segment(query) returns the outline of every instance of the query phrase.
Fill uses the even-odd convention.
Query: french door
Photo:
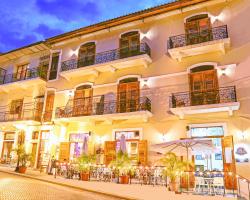
[[[117,111],[118,113],[131,112],[137,111],[139,110],[140,102],[140,82],[138,81],[134,82],[124,83],[120,83],[118,86],[117,101]]]
[[[11,101],[10,110],[10,117],[12,120],[16,120],[21,119],[22,115],[23,107],[23,99],[19,99],[17,100],[13,100]]]
[[[140,36],[138,32],[137,31],[128,33],[122,35],[120,41],[120,57],[123,58],[139,54],[140,50]]]
[[[93,89],[91,88],[78,88],[80,89],[76,89],[73,102],[73,116],[78,116],[91,115],[92,111],[92,107],[93,93]]]
[[[185,26],[186,35],[186,39],[187,45],[190,45],[204,42],[212,40],[213,34],[212,36],[211,22],[210,18],[206,15],[204,16],[198,16],[187,20]]]
[[[34,116],[33,116],[35,120],[40,121],[41,121],[42,112],[43,110],[44,100],[44,96],[40,96],[42,97],[37,97],[35,100],[35,111],[33,112],[34,114]]]
[[[192,106],[198,105],[215,104],[220,102],[219,93],[218,83],[217,72],[215,69],[211,69],[213,70],[209,70],[191,73],[189,74],[190,92],[190,101]]]
[[[91,65],[95,63],[95,58],[96,46],[94,42],[90,42],[90,43],[85,44],[80,47],[78,57],[78,66],[76,67],[80,68],[86,66]]]
[[[17,67],[16,75],[16,79],[19,80],[25,80],[29,75],[27,70],[28,66],[27,64],[23,65]]]

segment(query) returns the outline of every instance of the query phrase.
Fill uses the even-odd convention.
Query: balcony
[[[24,89],[32,85],[38,85],[46,82],[47,76],[47,69],[43,69],[39,67],[35,68],[29,68],[19,73],[6,74],[2,76],[0,76],[0,90],[5,91],[3,92],[8,92],[9,90],[13,90],[22,88]]]
[[[181,59],[186,57],[216,52],[221,52],[224,54],[226,50],[230,45],[230,39],[228,35],[227,25],[223,25],[225,26],[214,27],[209,31],[207,30],[203,32],[188,34],[184,34],[170,37],[168,41],[168,52],[172,58],[181,61]]]
[[[99,101],[104,97],[98,96],[91,98],[80,99],[76,100],[84,103],[77,104],[77,106],[69,105],[62,107],[57,107],[55,115],[55,120],[64,121],[70,121],[75,122],[73,121],[81,122],[90,120],[96,122],[104,122],[112,123],[113,121],[124,120],[140,120],[147,121],[149,117],[152,117],[151,108],[151,101],[146,97],[142,97],[137,100],[133,100],[121,101],[119,102],[115,100],[109,101]]]
[[[236,90],[234,86],[229,86],[231,87],[226,87],[220,88],[217,90],[208,91],[200,92],[194,92],[192,93],[188,92],[184,92],[172,94],[172,96],[170,96],[170,111],[174,114],[178,116],[182,119],[183,119],[185,115],[200,114],[204,113],[223,112],[228,112],[230,116],[233,114],[233,111],[239,110],[240,104],[237,100],[236,95]]]
[[[81,59],[73,59],[62,62],[61,67],[61,71],[60,75],[64,77],[69,80],[71,78],[77,76],[87,75],[92,74],[97,75],[102,72],[114,72],[119,69],[133,67],[140,65],[147,67],[152,61],[150,55],[150,48],[146,43],[142,43],[137,46],[135,46],[128,48],[124,48],[116,49],[99,53],[92,55],[88,55]]]
[[[38,124],[41,120],[41,113],[43,113],[39,111],[35,108],[35,104],[33,103],[24,103],[23,106],[22,110],[19,111],[18,109],[14,111],[11,111],[10,106],[4,106],[0,107],[0,123],[5,122],[13,122],[23,124],[27,123],[29,125]]]

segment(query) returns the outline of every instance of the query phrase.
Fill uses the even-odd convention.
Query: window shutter
[[[54,102],[55,95],[54,91],[52,91],[54,92],[50,91],[47,93],[46,102],[45,108],[44,119],[43,117],[44,122],[50,122],[52,119],[53,110]]]
[[[139,164],[144,165],[144,166],[147,165],[148,149],[148,145],[147,140],[141,140],[140,142],[139,140],[138,147],[138,158]]]
[[[116,156],[116,141],[106,141],[104,145],[104,151],[105,161],[105,165],[108,166],[111,162],[111,161],[115,160]]]
[[[59,59],[60,53],[56,52],[58,53],[53,53],[52,55],[51,68],[50,66],[49,80],[53,80],[57,78],[57,74],[59,62]]]
[[[227,136],[222,139],[222,148],[223,164],[224,170],[225,184],[225,188],[228,189],[237,189],[236,169],[236,167],[234,153],[234,147],[233,136]]]

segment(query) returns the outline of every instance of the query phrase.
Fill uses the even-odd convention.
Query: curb
[[[82,187],[75,186],[64,183],[60,183],[55,181],[47,180],[35,177],[29,175],[21,174],[14,172],[5,171],[0,169],[0,172],[9,174],[23,177],[36,180],[43,182],[49,183],[66,187],[78,190],[85,191],[89,192],[103,195],[111,197],[116,198],[127,200],[138,200],[138,199],[130,197],[126,197],[110,193],[108,193],[96,190],[82,188]]]

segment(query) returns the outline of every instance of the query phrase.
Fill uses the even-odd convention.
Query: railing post
[[[250,191],[249,180],[248,182],[248,194],[249,198],[248,196],[249,200],[250,200]]]
[[[238,181],[238,195],[239,197],[241,192],[240,189],[240,180],[239,182],[240,177],[236,178],[238,179],[237,183]]]

